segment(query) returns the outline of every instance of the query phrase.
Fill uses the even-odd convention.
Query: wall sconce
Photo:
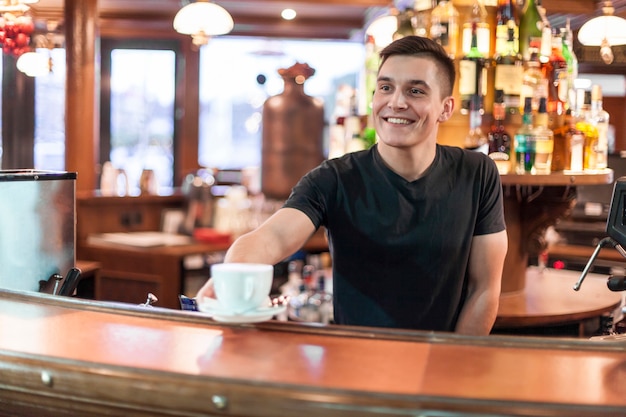
[[[188,4],[178,11],[173,22],[173,26],[176,31],[182,34],[191,35],[193,44],[197,46],[201,46],[207,44],[211,36],[222,35],[230,32],[234,26],[234,22],[230,14],[222,7],[214,3],[204,0],[200,0],[196,2]]]
[[[620,17],[613,15],[614,11],[611,1],[605,1],[602,9],[603,15],[592,19],[588,21],[579,29],[578,36],[578,40],[582,45],[591,46],[600,46],[600,54],[602,59],[605,64],[612,64],[614,57],[611,46],[622,45],[626,44],[626,20]]]

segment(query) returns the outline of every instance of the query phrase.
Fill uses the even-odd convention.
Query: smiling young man
[[[485,335],[490,332],[497,314],[501,276],[507,245],[500,180],[495,164],[483,154],[437,144],[438,126],[452,115],[455,103],[452,91],[455,80],[454,64],[439,45],[427,38],[411,36],[396,40],[382,51],[377,86],[373,98],[374,123],[379,140],[373,148],[326,161],[302,178],[283,207],[258,228],[236,240],[227,253],[225,262],[258,262],[275,264],[297,251],[320,226],[326,226],[333,266],[334,321],[341,324],[458,332],[464,334]],[[210,280],[198,293],[198,297],[214,296]]]

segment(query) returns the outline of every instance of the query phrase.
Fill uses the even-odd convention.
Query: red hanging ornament
[[[24,15],[16,16],[15,14],[7,12],[0,17],[0,43],[3,53],[18,57],[24,53],[30,51],[30,36],[34,30],[34,24],[31,17]]]

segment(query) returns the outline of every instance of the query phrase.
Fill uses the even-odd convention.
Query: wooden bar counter
[[[0,416],[272,416],[475,416],[626,416],[626,359],[624,342],[502,337],[469,337],[447,334],[335,326],[322,327],[274,321],[255,324],[219,324],[199,313],[81,300],[65,297],[0,290]]]

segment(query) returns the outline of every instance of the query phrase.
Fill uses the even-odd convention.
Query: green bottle
[[[528,0],[523,8],[522,15],[520,19],[519,36],[520,53],[522,54],[524,61],[528,61],[530,57],[530,52],[529,50],[531,38],[542,38],[543,24],[542,17],[535,0]]]
[[[461,100],[461,114],[468,114],[470,111],[470,105],[475,96],[478,97],[478,107],[480,114],[484,113],[483,103],[487,88],[487,62],[484,56],[478,48],[477,35],[477,22],[472,23],[471,42],[471,46],[468,52],[459,62],[459,92]]]

